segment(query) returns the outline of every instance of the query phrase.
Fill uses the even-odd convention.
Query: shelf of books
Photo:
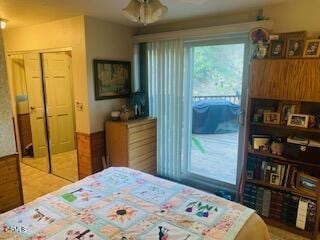
[[[249,103],[250,114],[248,116],[247,147],[245,163],[245,170],[243,175],[242,204],[254,209],[268,223],[315,240],[319,229],[320,207],[319,200],[320,178],[320,103],[283,101],[277,100],[250,98]]]

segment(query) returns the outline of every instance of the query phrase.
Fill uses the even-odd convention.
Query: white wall
[[[74,100],[83,104],[83,111],[76,111],[75,118],[76,116],[76,131],[83,133],[90,133],[90,128],[88,106],[87,70],[85,47],[84,15],[78,17],[70,18],[32,26],[20,28],[9,29],[4,32],[4,40],[6,52],[45,50],[63,48],[72,48],[72,62],[74,89]],[[10,65],[8,69],[10,72]]]
[[[319,15],[320,7],[320,0],[291,0],[285,3],[264,8],[264,15],[269,17],[273,20],[274,24],[273,28],[274,32],[284,32],[299,31],[304,30],[308,31],[308,36],[317,38],[320,34],[320,13]]]
[[[109,117],[111,111],[120,109],[121,106],[126,103],[126,99],[101,100],[97,101],[95,100],[93,66],[93,59],[116,60],[132,61],[133,55],[133,48],[132,37],[134,29],[129,27],[107,22],[94,18],[85,16],[85,36],[86,40],[87,70],[89,104],[90,120],[90,129],[91,133],[102,131],[104,130],[104,124],[106,117]]]
[[[12,111],[10,101],[9,91],[7,77],[4,47],[3,46],[2,32],[0,30],[0,157],[10,155],[16,153],[14,131],[12,115]]]

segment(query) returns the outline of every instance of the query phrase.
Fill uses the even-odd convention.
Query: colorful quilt
[[[0,215],[0,239],[32,239],[39,240],[46,239],[69,240],[73,239],[92,240],[110,239],[115,240],[165,240],[234,239],[245,224],[249,217],[253,214],[253,210],[201,191],[126,168],[110,168],[101,172],[77,182],[4,214]]]

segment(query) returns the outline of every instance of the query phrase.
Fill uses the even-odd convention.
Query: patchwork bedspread
[[[234,239],[253,213],[253,211],[241,205],[233,203],[210,194],[126,168],[110,168],[38,199],[33,202],[8,212],[0,216],[0,239],[48,239],[67,240],[71,239],[92,240],[108,239],[115,240],[163,240]]]

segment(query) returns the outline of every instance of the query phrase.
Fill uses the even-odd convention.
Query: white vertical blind
[[[159,41],[147,43],[148,73],[148,88],[150,115],[158,118],[158,149],[157,153],[158,167],[158,174],[164,177],[180,180],[181,172],[182,148],[183,115],[184,79],[184,44],[182,40],[170,40],[166,41]]]

